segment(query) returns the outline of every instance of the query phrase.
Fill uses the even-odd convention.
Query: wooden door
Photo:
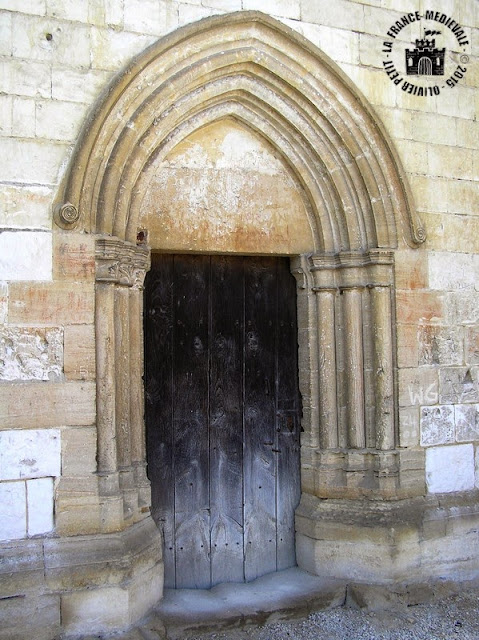
[[[295,282],[286,259],[264,257],[155,255],[145,284],[145,378],[148,472],[152,485],[152,515],[164,534],[165,586],[175,588],[208,588],[218,583],[249,581],[263,574],[295,566],[294,537],[294,511],[300,498],[299,457],[300,401],[298,386],[296,306]]]

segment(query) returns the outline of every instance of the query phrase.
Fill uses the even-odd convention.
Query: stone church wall
[[[467,68],[453,86],[441,87],[439,95],[416,96],[401,88],[386,71],[384,41],[406,42],[406,28],[394,39],[387,32],[403,15],[428,8],[419,0],[167,0],[0,0],[0,185],[0,538],[8,559],[0,574],[0,615],[8,610],[9,626],[0,638],[21,637],[21,603],[15,600],[23,590],[14,573],[29,553],[28,583],[42,629],[60,628],[60,604],[66,612],[73,602],[61,597],[61,587],[43,588],[43,540],[55,537],[95,534],[103,529],[98,505],[95,361],[95,246],[92,236],[82,233],[62,235],[53,222],[53,205],[84,122],[114,76],[136,55],[163,36],[184,25],[212,15],[242,10],[264,11],[299,33],[328,55],[364,95],[393,144],[408,181],[412,199],[428,238],[414,250],[401,241],[395,256],[398,447],[423,455],[424,465],[415,476],[416,495],[448,497],[448,506],[464,500],[464,491],[472,496],[479,486],[479,159],[477,151],[479,140],[479,6],[475,0],[434,0],[430,8],[453,18],[462,26],[468,43],[450,52],[455,64]]]

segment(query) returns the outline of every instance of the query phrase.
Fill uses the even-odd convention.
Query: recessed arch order
[[[119,531],[148,516],[151,489],[146,474],[142,376],[142,283],[149,266],[149,247],[136,241],[142,201],[148,188],[149,167],[158,167],[178,145],[207,126],[233,119],[265,140],[292,176],[309,222],[311,245],[303,256],[292,256],[292,270],[298,281],[298,316],[303,324],[298,334],[301,394],[303,399],[302,488],[303,496],[350,498],[368,496],[385,498],[406,495],[410,488],[406,475],[401,476],[395,374],[394,251],[402,241],[415,248],[426,236],[410,200],[407,184],[392,146],[369,105],[343,73],[312,44],[273,18],[258,12],[240,12],[206,19],[177,30],[141,53],[111,84],[85,124],[58,197],[60,205],[54,209],[59,227],[95,234],[96,283],[95,304],[98,493],[100,518],[99,531]],[[162,248],[161,239],[156,238],[156,248]]]
[[[78,210],[83,228],[89,232],[111,235],[132,242],[136,240],[138,211],[145,169],[151,162],[160,160],[179,142],[198,128],[225,117],[233,117],[264,137],[282,156],[300,187],[315,240],[314,252],[366,251],[372,248],[396,248],[400,232],[409,245],[414,246],[424,241],[424,231],[411,205],[406,184],[392,147],[365,100],[336,66],[311,43],[277,20],[258,12],[240,12],[222,16],[216,16],[182,28],[157,42],[136,58],[116,80],[89,119],[71,162],[64,189],[63,201],[73,204]]]

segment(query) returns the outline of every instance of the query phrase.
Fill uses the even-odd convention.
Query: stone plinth
[[[297,536],[296,540],[298,566],[320,576],[376,584],[411,584],[432,580],[470,580],[479,576],[479,563],[474,550],[479,540],[479,494],[477,491],[391,501],[357,500],[322,500],[304,493],[296,517]]]

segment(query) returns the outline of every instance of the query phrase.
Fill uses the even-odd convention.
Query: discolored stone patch
[[[63,331],[59,328],[26,328],[4,327],[0,330],[0,380],[57,380],[62,376],[63,358]]]

